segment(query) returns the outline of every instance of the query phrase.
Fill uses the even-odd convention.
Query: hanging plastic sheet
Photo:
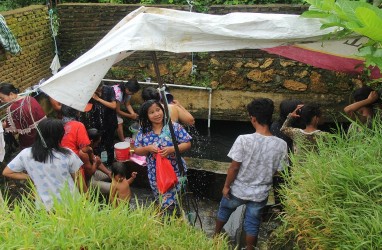
[[[124,59],[136,51],[165,51],[177,53],[193,52],[228,51],[243,49],[262,49],[299,44],[306,44],[319,41],[323,41],[323,37],[334,30],[334,27],[322,30],[320,20],[304,18],[298,15],[251,13],[232,13],[225,15],[214,15],[150,7],[142,7],[127,15],[103,38],[91,49],[45,82],[41,87],[44,92],[58,101],[79,110],[83,110],[97,87],[112,65]]]

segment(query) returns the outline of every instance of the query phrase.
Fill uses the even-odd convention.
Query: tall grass
[[[90,199],[83,196],[77,197],[72,197],[69,192],[63,192],[63,199],[61,203],[56,202],[50,213],[44,209],[36,209],[34,202],[24,197],[19,201],[14,203],[13,210],[9,209],[7,202],[1,207],[0,220],[0,249],[225,249],[229,248],[227,241],[222,238],[210,239],[201,231],[190,226],[185,220],[173,217],[162,218],[154,204],[148,207],[142,205],[137,202],[136,208],[132,209],[127,204],[116,208],[99,202],[95,199]]]
[[[382,249],[382,122],[374,122],[371,129],[360,127],[360,132],[349,135],[342,133],[338,133],[318,143],[319,153],[310,152],[306,155],[292,157],[292,170],[286,185],[280,192],[284,197],[285,213],[282,217],[283,226],[278,229],[278,236],[283,240],[292,239],[295,243],[294,247],[304,249]]]

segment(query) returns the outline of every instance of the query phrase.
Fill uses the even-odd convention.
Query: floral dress
[[[152,131],[143,134],[141,129],[138,133],[135,142],[135,147],[144,147],[149,145],[156,144],[160,148],[171,146],[173,146],[169,129],[167,125],[163,127],[160,135],[156,134]],[[149,153],[146,158],[147,165],[148,171],[148,177],[151,188],[156,198],[160,197],[159,196],[159,192],[157,187],[156,176],[156,163],[155,154]],[[181,188],[179,182],[176,186],[165,193],[161,197],[161,205],[163,209],[171,205],[176,204],[176,194]],[[177,123],[173,123],[173,127],[178,144],[182,143],[189,142],[192,138],[187,132],[181,125]],[[179,168],[175,154],[172,154],[167,157],[171,163],[178,178],[181,177]],[[185,162],[183,158],[181,158],[184,167],[186,172],[186,166]]]

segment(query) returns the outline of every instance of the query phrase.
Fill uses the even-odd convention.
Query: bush
[[[9,10],[24,7],[31,5],[37,5],[44,4],[47,2],[44,0],[6,0],[1,2],[0,1],[1,5],[0,7],[4,10]]]
[[[67,191],[62,194],[64,202],[55,203],[53,211],[48,212],[43,209],[36,209],[34,203],[24,197],[21,201],[15,203],[11,211],[6,203],[1,207],[2,211],[0,215],[0,249],[207,249],[228,249],[227,243],[223,238],[217,239],[209,239],[203,232],[192,227],[182,219],[171,217],[165,219],[159,214],[153,204],[147,208],[137,203],[137,208],[133,209],[126,205],[115,208],[99,202],[95,199],[87,199],[82,196],[75,199]]]
[[[292,157],[292,167],[291,176],[287,178],[287,183],[281,192],[284,197],[285,213],[282,217],[283,226],[278,229],[279,240],[293,239],[298,248],[307,249],[379,249],[382,245],[382,173],[381,169],[382,143],[382,122],[374,122],[372,129],[360,127],[361,132],[351,135],[347,135],[343,133],[337,133],[324,142],[319,142],[319,153],[310,153],[303,158],[299,156]]]

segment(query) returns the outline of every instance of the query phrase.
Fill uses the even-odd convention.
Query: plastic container
[[[100,155],[101,161],[103,162],[107,162],[108,160],[108,156],[106,151],[102,151]]]
[[[129,129],[132,134],[132,138],[130,139],[134,142],[135,142],[137,134],[139,131],[140,127],[139,123],[135,122],[136,123],[131,124],[129,128]]]
[[[120,162],[124,162],[129,160],[130,158],[130,143],[128,142],[119,142],[114,145],[114,152],[116,161]]]

